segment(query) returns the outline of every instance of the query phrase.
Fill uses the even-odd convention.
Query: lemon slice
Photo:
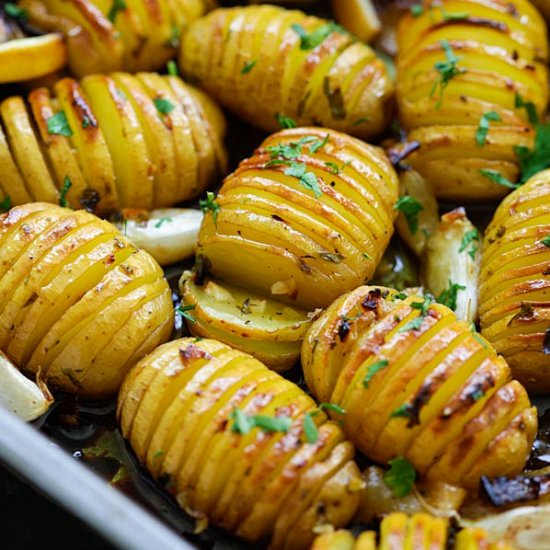
[[[36,419],[47,411],[54,401],[52,396],[45,385],[40,382],[36,383],[28,378],[0,351],[0,405],[16,414],[25,421],[30,421]]]
[[[0,83],[19,82],[41,77],[52,73],[64,67],[67,61],[67,54],[65,42],[61,34],[55,33],[49,33],[42,36],[19,38],[0,44]]]

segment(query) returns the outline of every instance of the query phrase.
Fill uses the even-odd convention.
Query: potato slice
[[[73,133],[69,140],[76,151],[79,164],[83,174],[90,187],[95,191],[98,202],[96,208],[98,213],[107,212],[120,206],[120,201],[117,191],[113,161],[105,137],[87,97],[80,85],[73,79],[65,78],[56,83],[54,89],[61,108],[65,114]]]
[[[1,175],[0,184],[2,188],[3,198],[10,196],[10,203],[15,204],[24,204],[32,201],[30,194],[26,187],[24,179],[14,160],[2,128],[0,126],[0,173]]]
[[[382,26],[380,19],[375,8],[370,0],[332,0],[331,4],[335,19],[339,23],[365,43],[369,43],[380,33]]]
[[[38,383],[35,383],[20,372],[18,368],[9,360],[4,353],[0,352],[0,405],[14,413],[22,419],[26,421],[32,421],[43,415],[50,407],[54,401],[53,397],[48,390],[46,385],[41,382],[38,377]]]
[[[0,76],[0,83],[16,83],[42,77],[63,68],[67,61],[67,51],[62,35],[55,33],[48,33],[40,36],[27,37],[14,39],[0,44],[0,65],[2,69]]]
[[[16,96],[4,100],[0,105],[0,111],[12,153],[20,172],[24,177],[26,185],[34,201],[52,202],[56,203],[58,199],[58,193],[47,166],[40,147],[35,135],[25,104],[22,98]]]
[[[90,75],[82,79],[81,85],[94,107],[94,114],[98,121],[104,135],[112,157],[116,180],[117,192],[121,207],[143,207],[149,209],[153,207],[153,177],[152,162],[138,117],[131,103],[116,85],[112,78],[102,75]]]
[[[458,318],[470,322],[477,322],[478,296],[478,281],[480,269],[481,253],[480,233],[468,218],[463,208],[457,208],[443,215],[438,226],[428,239],[422,262],[422,278],[423,284],[438,300],[454,310]]]

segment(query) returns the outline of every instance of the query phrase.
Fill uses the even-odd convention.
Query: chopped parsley
[[[292,424],[292,419],[286,416],[276,417],[264,415],[247,416],[242,410],[235,408],[230,415],[230,419],[234,421],[231,426],[231,431],[244,435],[248,434],[253,428],[259,428],[264,431],[269,432],[278,432],[287,433]]]
[[[550,235],[547,236],[540,240],[540,242],[545,246],[550,248]]]
[[[429,96],[432,98],[438,89],[438,99],[436,104],[436,108],[440,108],[443,100],[443,94],[449,83],[453,78],[467,71],[465,69],[457,67],[457,65],[461,58],[456,56],[447,40],[441,40],[440,44],[445,53],[446,61],[439,61],[435,63],[434,67],[439,74],[438,78],[434,83]]]
[[[60,193],[59,201],[59,205],[63,207],[67,207],[68,206],[67,197],[68,192],[72,185],[72,183],[69,177],[65,176],[62,187]]]
[[[300,37],[300,50],[310,50],[315,48],[323,42],[334,32],[344,33],[347,34],[344,28],[334,22],[329,22],[308,33],[306,32],[302,25],[296,24],[291,25],[292,30]]]
[[[314,173],[307,171],[307,166],[303,163],[293,162],[284,170],[284,174],[290,176],[297,178],[306,189],[311,190],[316,198],[320,197],[322,193],[318,180]]]
[[[11,199],[9,195],[6,195],[0,202],[0,212],[6,212],[10,210],[12,203],[11,204]]]
[[[536,107],[533,102],[525,101],[519,93],[516,93],[515,98],[515,108],[524,108],[527,114],[529,122],[533,125],[538,125],[539,121],[537,112]]]
[[[242,74],[247,74],[253,69],[257,62],[256,60],[252,60],[254,61],[245,62],[240,72]]]
[[[422,316],[426,316],[429,310],[429,307],[433,301],[431,297],[432,296],[427,295],[423,297],[423,301],[421,302],[411,302],[410,305],[413,309],[417,309],[420,310],[421,317]]]
[[[173,103],[167,99],[161,97],[157,97],[152,100],[158,112],[163,115],[167,115],[173,111],[175,107]]]
[[[418,4],[411,6],[410,11],[413,17],[417,17],[421,16],[424,12],[424,9],[422,5]]]
[[[495,183],[511,189],[517,189],[520,185],[510,181],[500,173],[498,171],[490,169],[480,169],[479,172],[482,175],[486,177]]]
[[[283,115],[279,113],[276,113],[274,118],[276,119],[282,129],[296,128],[297,126],[296,122],[291,118],[287,116]]]
[[[520,183],[524,183],[534,175],[550,166],[550,124],[544,124],[540,123],[536,125],[536,133],[533,151],[526,147],[518,145],[514,149],[519,161],[520,173]]]
[[[28,14],[27,10],[21,7],[16,4],[10,2],[6,2],[3,7],[5,13],[9,16],[20,21],[24,22],[28,20]]]
[[[346,414],[345,410],[341,407],[335,404],[331,403],[324,402],[319,404],[319,410],[328,410],[342,415]]]
[[[372,364],[368,366],[367,373],[363,380],[363,385],[366,389],[370,382],[377,372],[385,368],[389,363],[389,361],[385,359],[381,359]]]
[[[412,491],[416,477],[416,472],[414,467],[409,460],[403,457],[398,457],[389,461],[390,469],[385,472],[383,476],[383,479],[385,483],[392,491],[394,498],[400,498],[406,496]]]
[[[490,111],[483,114],[480,119],[478,127],[476,133],[476,141],[479,146],[482,147],[485,145],[486,140],[489,129],[490,121],[500,121],[501,119],[500,115],[495,111]]]
[[[171,217],[162,217],[158,219],[154,226],[156,228],[160,228],[164,223],[168,223],[173,221]]]
[[[478,231],[475,227],[465,233],[462,238],[461,243],[459,249],[459,253],[466,251],[472,260],[475,260],[475,255],[478,250],[478,248],[475,243],[480,241],[480,236]]]
[[[123,11],[127,9],[127,6],[125,0],[113,0],[113,3],[109,11],[107,16],[109,20],[112,23],[114,23],[117,16],[120,11]]]
[[[61,135],[67,137],[74,135],[70,127],[66,116],[64,112],[61,111],[48,118],[47,125],[48,133],[54,135]]]
[[[327,133],[325,137],[321,140],[317,139],[310,144],[309,149],[312,154],[316,154],[315,153],[326,145],[329,139],[329,134]]]
[[[473,401],[477,401],[484,397],[485,393],[482,388],[478,388],[469,396],[471,397]]]
[[[192,323],[196,323],[196,319],[189,313],[189,311],[194,310],[196,306],[193,304],[190,304],[186,305],[179,305],[175,310],[178,315],[180,315],[185,319]]]
[[[415,198],[409,195],[404,195],[398,199],[394,206],[394,209],[398,210],[404,214],[406,220],[411,234],[415,234],[418,230],[419,225],[418,220],[418,213],[424,209],[423,205]]]
[[[449,286],[441,293],[437,299],[437,302],[446,306],[455,312],[457,305],[457,295],[460,290],[466,290],[465,286],[455,283],[449,280]]]
[[[213,221],[216,226],[217,222],[217,218],[220,208],[219,204],[215,200],[215,196],[213,192],[207,191],[206,195],[206,199],[201,199],[199,202],[199,208],[206,214],[209,210],[212,214]]]
[[[368,122],[371,120],[367,117],[362,117],[358,119],[351,123],[351,126],[357,126]]]
[[[313,419],[313,414],[309,412],[306,412],[303,419],[303,428],[305,437],[307,442],[311,444],[316,443],[318,439],[318,430],[314,420]]]
[[[170,60],[167,64],[167,73],[172,76],[178,76],[179,74],[178,68],[176,63],[174,60]]]
[[[330,170],[333,174],[337,175],[340,173],[340,169],[338,165],[337,164],[333,162],[328,161],[324,163]]]
[[[421,326],[423,321],[423,316],[419,316],[415,318],[406,323],[404,326],[399,329],[399,333],[411,331],[415,330],[419,330]]]
[[[169,45],[174,48],[178,48],[179,46],[181,35],[181,30],[180,26],[176,23],[173,23],[171,29],[171,33],[169,41]]]

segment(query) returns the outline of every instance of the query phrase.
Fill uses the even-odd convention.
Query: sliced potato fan
[[[28,14],[29,21],[35,28],[62,33],[66,39],[69,67],[72,74],[78,77],[121,70],[131,72],[160,70],[176,53],[181,34],[188,24],[205,13],[212,3],[207,0],[90,0],[79,1],[49,0],[22,0],[20,4]]]
[[[341,26],[296,10],[287,10],[274,6],[248,6],[217,9],[192,23],[183,38],[179,56],[180,67],[184,75],[209,93],[227,108],[248,122],[267,131],[274,131],[280,127],[280,122],[289,118],[301,126],[316,124],[366,138],[380,133],[390,120],[393,85],[384,64],[367,45],[360,42]]]
[[[510,185],[502,182],[523,181],[518,150],[533,149],[535,120],[545,113],[548,100],[547,70],[548,48],[546,23],[530,2],[523,0],[508,4],[497,1],[428,0],[401,19],[398,32],[397,77],[396,93],[400,123],[408,133],[406,140],[420,142],[420,148],[407,158],[407,162],[430,182],[438,198],[453,201],[489,201],[503,196]]]
[[[312,399],[294,384],[278,375],[251,356],[209,339],[182,338],[161,346],[141,361],[126,378],[119,394],[117,413],[123,436],[128,440],[138,459],[157,481],[162,481],[184,509],[198,519],[219,526],[252,543],[269,540],[272,549],[308,549],[316,527],[328,524],[338,527],[345,525],[354,515],[363,483],[357,466],[353,461],[353,450],[337,423],[328,420]]]
[[[329,412],[342,422],[347,436],[366,456],[381,464],[404,456],[424,479],[444,482],[476,490],[481,476],[494,477],[522,471],[537,430],[537,414],[521,384],[511,380],[510,369],[485,339],[473,332],[466,322],[458,320],[450,309],[425,297],[406,294],[380,287],[363,286],[338,298],[309,329],[303,344],[301,358],[307,386],[319,401],[334,403],[345,410],[345,415]]]
[[[77,394],[90,399],[115,396],[125,372],[143,356],[170,336],[173,324],[173,309],[170,289],[159,266],[148,253],[135,247],[111,224],[83,210],[75,211],[40,202],[35,202],[15,207],[0,217],[0,293],[2,306],[0,313],[0,349],[27,374],[37,374],[50,388]]]
[[[484,236],[480,280],[480,298],[479,309],[482,334],[490,341],[509,364],[515,377],[534,393],[547,393],[550,389],[550,203],[550,171],[546,170],[533,177],[529,181],[506,197],[496,210]]]
[[[30,200],[51,202],[76,208],[83,208],[102,215],[125,208],[157,209],[195,198],[225,170],[226,154],[222,141],[225,130],[224,118],[219,108],[207,97],[182,82],[178,77],[144,73],[136,74],[115,73],[108,75],[90,75],[79,81],[66,77],[56,82],[52,90],[38,88],[29,93],[27,102],[19,96],[6,98],[0,105],[0,183],[4,196],[9,196],[10,204],[23,204]]]

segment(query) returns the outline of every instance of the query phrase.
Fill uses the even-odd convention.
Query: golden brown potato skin
[[[274,131],[280,127],[275,115],[280,114],[291,118],[300,126],[317,125],[335,129],[366,139],[380,133],[388,125],[392,108],[393,84],[383,63],[368,46],[358,41],[343,29],[330,27],[328,21],[297,11],[267,5],[217,9],[191,24],[183,37],[179,58],[180,68],[185,76],[208,92],[228,109],[252,124],[269,132]],[[326,38],[318,44],[304,44],[296,29],[308,34],[323,28],[327,29]]]
[[[550,269],[550,248],[544,239],[550,240],[550,171],[546,170],[533,177],[526,183],[506,197],[498,207],[484,235],[480,283],[480,317],[482,334],[493,344],[498,353],[502,354],[510,366],[515,377],[534,393],[549,393],[550,387],[550,283],[548,276]]]
[[[173,309],[170,289],[159,266],[148,253],[138,250],[111,224],[83,210],[75,211],[45,203],[35,202],[13,208],[0,216],[0,294],[2,298],[0,316],[0,347],[12,361],[29,374],[39,374],[49,387],[92,399],[114,397],[128,369],[155,347],[169,338],[173,324]]]
[[[545,113],[548,100],[547,69],[548,50],[546,24],[537,11],[528,1],[503,2],[498,0],[445,0],[436,2],[425,1],[422,15],[406,14],[399,25],[396,93],[400,122],[408,133],[408,140],[421,142],[421,147],[406,160],[432,183],[437,196],[442,199],[465,201],[492,200],[503,196],[508,190],[480,173],[482,168],[497,171],[512,182],[520,175],[515,146],[533,147],[533,131],[526,109],[516,105],[518,95],[526,102],[532,102],[539,117]],[[484,146],[475,141],[481,117],[490,112],[499,119],[491,121]],[[453,66],[444,48],[445,40],[456,61]],[[435,68],[438,63],[446,64],[440,72]],[[453,67],[457,73],[448,78]]]
[[[119,9],[113,0],[24,0],[19,3],[28,11],[29,21],[35,28],[64,33],[67,42],[70,72],[77,77],[120,70],[132,72],[160,70],[176,54],[182,30],[192,21],[204,14],[213,2],[206,0],[129,0],[122,2]]]
[[[184,83],[179,77],[145,73],[131,74],[115,72],[108,75],[89,75],[80,80],[64,78],[56,82],[52,91],[44,87],[32,90],[26,100],[18,96],[10,97],[0,102],[0,191],[3,197],[9,196],[12,205],[35,201],[58,202],[63,198],[71,208],[84,208],[102,215],[124,208],[162,208],[197,197],[225,171],[226,155],[223,145],[225,121],[219,108],[201,92]]]
[[[311,417],[317,426],[318,440],[309,444],[305,439],[303,424],[305,415],[316,411],[316,403],[297,386],[269,369],[249,355],[210,339],[183,338],[162,345],[141,361],[127,376],[119,394],[117,413],[123,436],[128,440],[139,460],[157,481],[162,481],[186,511],[252,542],[271,539],[270,549],[307,549],[314,538],[313,527],[320,524],[347,525],[358,506],[358,492],[363,485],[357,465],[353,461],[353,446],[345,440],[341,428],[319,411]],[[290,418],[293,423],[287,432],[269,432],[256,427],[246,434],[234,430],[234,422],[230,415],[236,408],[246,415],[282,416]]]
[[[537,427],[536,409],[531,406],[526,392],[519,382],[510,380],[510,369],[487,341],[471,331],[467,323],[458,320],[451,310],[440,304],[424,302],[424,297],[401,295],[382,287],[363,286],[338,298],[310,328],[302,345],[302,363],[307,385],[318,400],[337,404],[345,410],[343,430],[357,448],[381,465],[398,456],[405,456],[425,479],[440,480],[469,489],[477,488],[481,475],[495,476],[519,473],[526,462]]]
[[[235,171],[227,177],[216,199],[219,208],[215,219],[210,211],[205,217],[199,233],[197,253],[215,278],[310,311],[327,305],[343,292],[349,291],[371,277],[391,237],[396,211],[393,206],[398,196],[398,181],[396,173],[381,149],[368,145],[357,139],[326,128],[306,127],[280,131],[268,137],[250,158],[243,160]],[[315,186],[288,173],[289,169],[298,164],[314,178]],[[290,160],[274,153],[280,146],[300,148],[300,154]]]

